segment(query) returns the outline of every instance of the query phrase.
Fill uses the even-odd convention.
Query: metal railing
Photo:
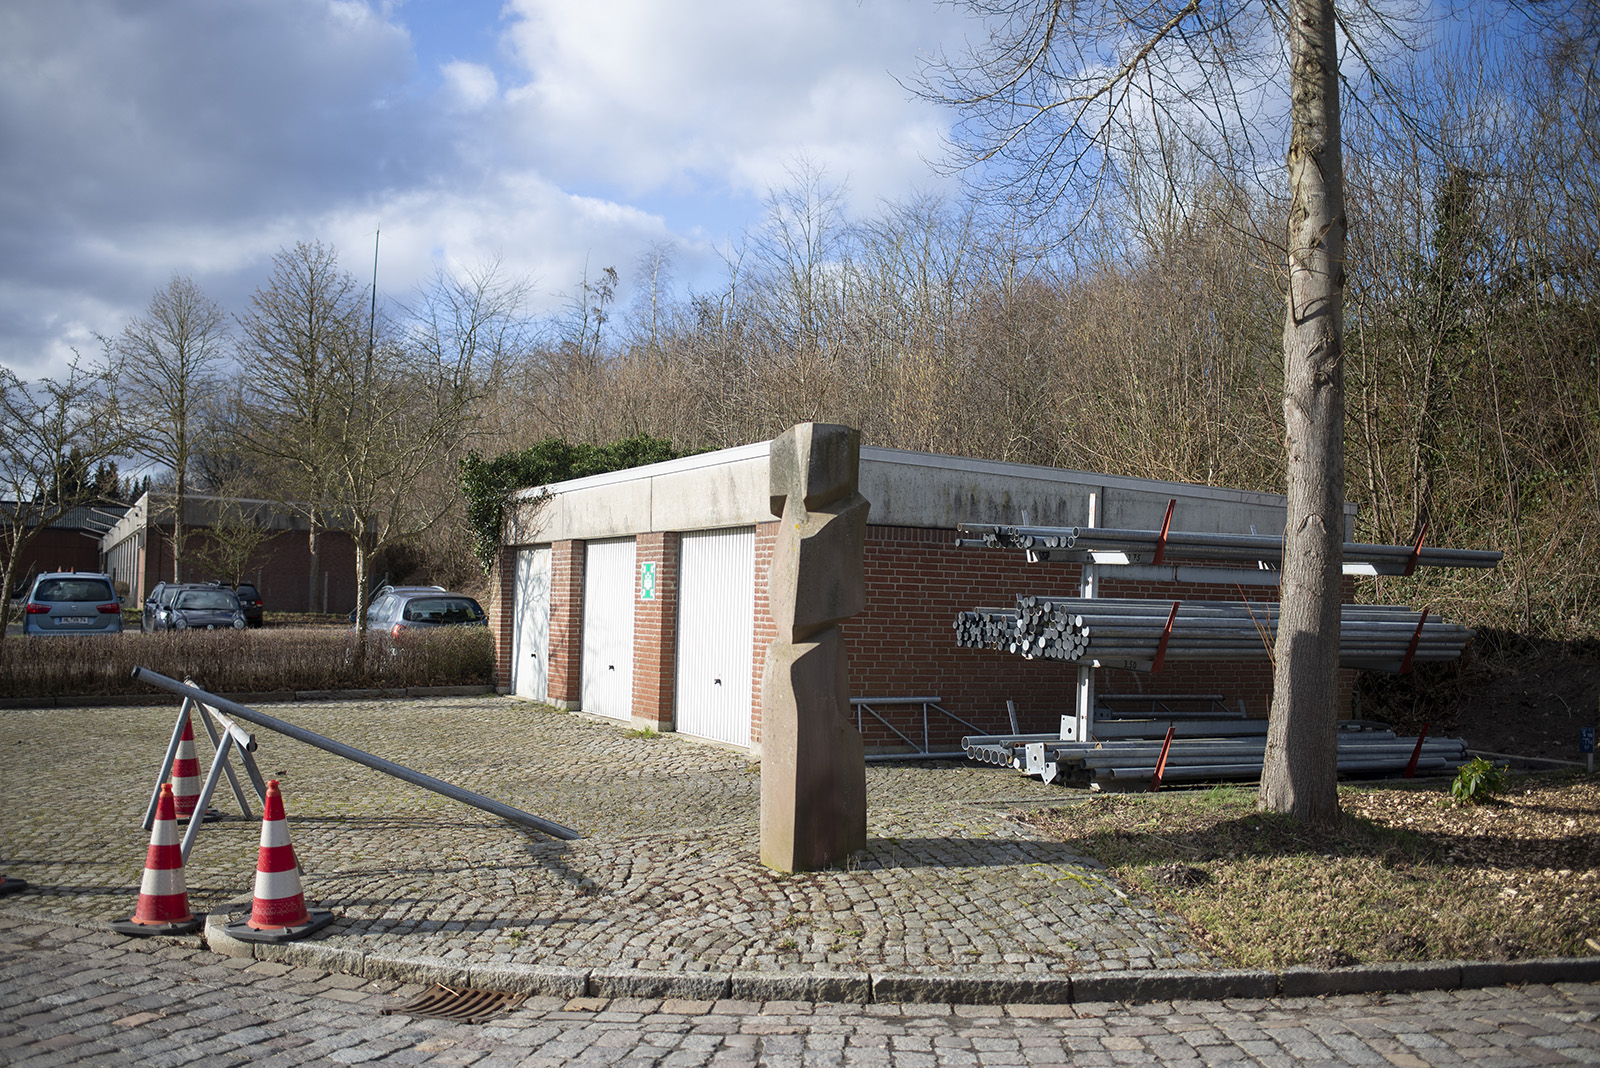
[[[857,729],[865,736],[864,721],[867,714],[913,749],[912,753],[870,753],[864,758],[870,762],[929,759],[965,759],[967,755],[964,750],[932,752],[931,747],[930,710],[976,733],[981,733],[980,728],[942,707],[940,696],[852,698],[851,703],[857,714]],[[922,740],[920,745],[878,712],[876,706],[906,706],[920,705]]]

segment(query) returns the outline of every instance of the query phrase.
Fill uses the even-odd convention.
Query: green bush
[[[1474,805],[1490,801],[1496,796],[1505,792],[1507,785],[1506,769],[1498,767],[1478,756],[1460,768],[1451,788],[1451,794],[1458,805]]]
[[[200,687],[219,694],[279,691],[493,684],[493,643],[486,627],[450,627],[412,633],[406,642],[392,646],[381,640],[370,641],[364,656],[359,656],[350,629],[306,627],[235,631],[199,631],[103,636],[78,635],[43,638],[10,637],[0,644],[0,697],[59,697],[159,693],[154,687],[131,678],[135,666],[177,679],[193,678]]]

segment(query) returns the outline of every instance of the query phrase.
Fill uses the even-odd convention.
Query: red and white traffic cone
[[[334,917],[330,911],[306,909],[299,869],[287,829],[286,816],[278,780],[268,780],[251,914],[249,919],[227,924],[224,929],[229,936],[246,941],[261,942],[283,942],[303,938],[331,923]]]
[[[177,830],[175,804],[171,784],[162,784],[135,913],[129,919],[111,922],[112,929],[120,933],[139,936],[188,934],[200,928],[203,918],[195,916],[190,910],[187,899],[180,839]]]
[[[180,739],[171,770],[171,781],[178,820],[185,821],[192,819],[198,804],[201,788],[201,781],[191,717],[185,712]],[[202,820],[209,821],[220,819],[221,814],[217,810],[208,808],[202,815]]]

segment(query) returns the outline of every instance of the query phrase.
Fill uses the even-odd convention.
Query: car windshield
[[[179,596],[176,607],[183,609],[226,611],[238,610],[238,602],[232,593],[216,590],[214,591],[186,591]]]
[[[407,603],[403,618],[408,621],[425,623],[452,624],[475,622],[484,618],[482,610],[476,602],[468,598],[440,597],[416,598]]]
[[[241,600],[259,600],[260,596],[256,588],[250,584],[240,584],[237,588],[237,594]]]
[[[41,581],[34,592],[33,599],[40,602],[83,602],[87,601],[108,602],[116,599],[109,584],[105,580],[89,578],[60,578]]]

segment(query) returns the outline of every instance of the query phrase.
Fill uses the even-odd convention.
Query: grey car
[[[436,588],[396,588],[380,595],[368,610],[368,630],[386,633],[390,638],[399,638],[407,630],[459,625],[474,626],[487,626],[487,616],[478,602],[469,596]]]
[[[238,597],[232,590],[210,585],[185,585],[176,588],[176,592],[167,606],[158,609],[156,624],[158,630],[230,629],[243,630],[246,625],[246,619]]]
[[[74,572],[43,573],[36,579],[25,602],[23,616],[23,633],[27,635],[108,634],[120,633],[122,629],[121,602],[108,575],[100,573]]]

